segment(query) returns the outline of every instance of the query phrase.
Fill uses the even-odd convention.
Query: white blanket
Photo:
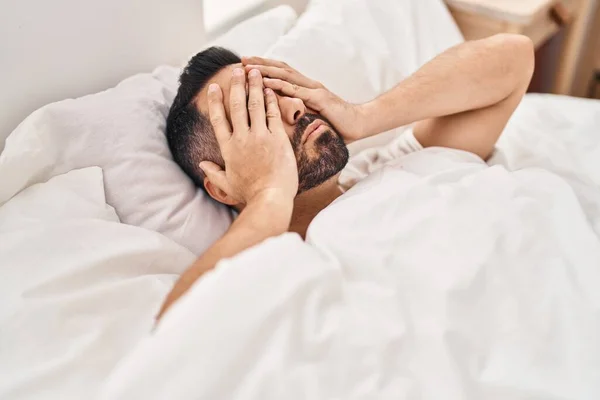
[[[119,223],[114,210],[106,204],[100,168],[78,169],[23,190],[0,207],[0,399],[82,399],[99,392],[106,399],[271,398],[300,398],[547,399],[597,399],[600,392],[600,247],[599,242],[600,210],[599,141],[600,102],[532,95],[525,100],[499,143],[500,149],[490,168],[477,162],[457,162],[455,151],[430,149],[377,171],[319,215],[310,229],[308,244],[292,233],[275,238],[222,263],[199,281],[150,335],[156,312],[178,274],[193,261],[194,255],[159,234]],[[446,164],[441,170],[427,171],[428,157]]]
[[[275,238],[227,260],[193,286],[189,293],[167,314],[154,333],[138,344],[113,372],[102,395],[108,399],[282,399],[347,399],[351,398],[418,399],[598,399],[600,387],[600,237],[594,229],[600,222],[600,180],[597,174],[600,139],[588,130],[590,122],[600,122],[599,102],[549,98],[546,113],[560,100],[564,124],[551,126],[559,119],[537,125],[530,112],[541,114],[540,98],[531,98],[538,108],[525,106],[508,129],[500,144],[505,166],[463,161],[456,151],[432,148],[384,167],[359,184],[321,213],[310,226],[307,244],[294,233]],[[537,159],[539,166],[509,171]],[[444,168],[428,171],[431,160]],[[552,144],[568,152],[551,152]],[[572,160],[587,168],[572,169]],[[528,148],[517,144],[538,141]],[[569,121],[569,109],[578,111]],[[559,141],[565,135],[578,140]]]
[[[96,167],[69,172],[23,190],[0,207],[0,399],[89,399],[97,392],[114,366],[152,327],[157,309],[176,278],[195,258],[189,251],[157,233],[120,223],[113,209],[106,204],[101,169]],[[17,175],[27,172],[19,170],[12,172]]]

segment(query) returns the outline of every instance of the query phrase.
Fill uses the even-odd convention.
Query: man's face
[[[347,147],[340,136],[326,119],[313,110],[307,108],[301,100],[284,96],[277,94],[279,107],[281,112],[283,125],[292,145],[296,157],[299,176],[299,193],[306,191],[323,183],[334,176],[343,169],[349,158]],[[229,95],[233,68],[242,68],[242,64],[234,64],[220,70],[210,81],[219,84],[223,93],[225,110],[230,124]],[[208,116],[207,85],[198,96],[196,105],[199,111]]]

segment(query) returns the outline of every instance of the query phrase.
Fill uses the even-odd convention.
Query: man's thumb
[[[220,171],[221,169],[218,165],[210,161],[203,161],[199,163],[199,167],[201,168],[205,175],[209,175],[216,172]]]
[[[210,181],[216,186],[220,189],[226,191],[228,190],[228,183],[226,178],[225,171],[218,165],[212,162],[208,161],[202,161],[199,166]]]

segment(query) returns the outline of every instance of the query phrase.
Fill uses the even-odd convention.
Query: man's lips
[[[319,120],[317,119],[308,125],[304,133],[302,139],[302,141],[303,145],[307,141],[311,134],[315,132],[320,126],[326,125],[325,121]]]

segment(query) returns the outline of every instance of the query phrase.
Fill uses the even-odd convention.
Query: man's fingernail
[[[266,95],[270,95],[274,92],[269,88],[265,88],[264,91]]]
[[[233,71],[233,75],[236,76],[242,76],[244,73],[242,69],[240,68],[235,68]]]
[[[208,92],[211,93],[216,92],[218,90],[219,86],[217,84],[213,83],[211,83],[208,88]]]
[[[258,70],[254,69],[252,69],[249,73],[250,76],[256,77],[260,76],[260,72]]]

